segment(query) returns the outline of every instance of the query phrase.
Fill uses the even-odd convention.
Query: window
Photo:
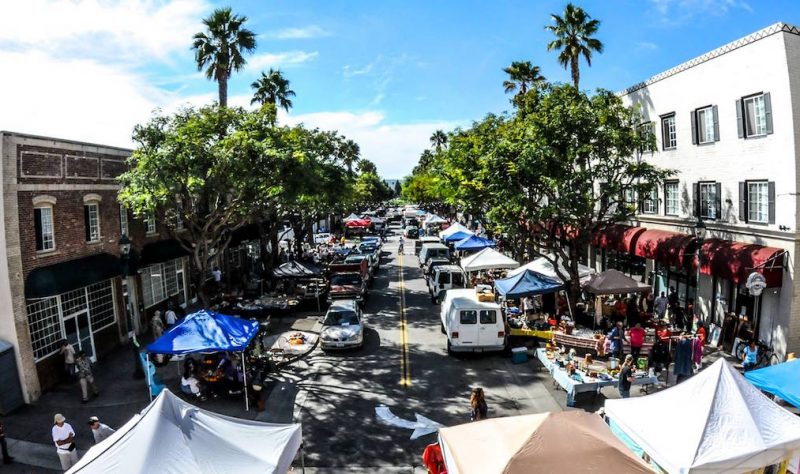
[[[95,242],[100,240],[99,206],[97,203],[84,204],[85,229],[86,242]]]
[[[737,122],[738,134],[739,138],[746,138],[762,136],[773,133],[772,120],[771,101],[769,93],[762,93],[736,100]]]
[[[658,195],[657,188],[654,188],[647,192],[643,193],[643,198],[641,204],[641,212],[645,214],[656,214],[658,211]]]
[[[648,143],[651,143],[655,134],[655,126],[654,122],[645,122],[639,125],[639,132],[642,139]],[[651,151],[648,144],[646,147],[643,143],[639,150],[641,154],[647,151]]]
[[[632,212],[635,212],[636,208],[636,196],[634,188],[630,187],[625,187],[623,190],[623,198],[626,205],[626,208]]]
[[[478,316],[477,311],[473,310],[466,311],[460,311],[460,324],[476,324]]]
[[[145,217],[146,229],[146,234],[156,234],[156,220],[154,212],[148,212]]]
[[[705,144],[712,143],[719,140],[718,112],[716,106],[710,106],[698,109],[692,113],[692,140],[693,144]]]
[[[666,150],[675,148],[677,144],[675,117],[674,113],[661,117],[662,139],[662,148]]]
[[[665,205],[665,214],[668,215],[675,216],[679,215],[679,190],[678,181],[669,181],[664,183]]]
[[[143,301],[146,309],[161,302],[173,295],[180,295],[183,287],[183,263],[179,258],[162,263],[149,266],[144,268],[140,271],[142,284]]]
[[[36,238],[36,250],[41,252],[54,250],[53,213],[53,208],[50,206],[34,207],[34,222]]]
[[[746,222],[764,224],[775,224],[775,183],[764,180],[754,180],[739,183],[739,218],[742,222]]]
[[[47,356],[56,352],[60,346],[60,342],[63,338],[61,328],[58,301],[57,297],[50,297],[28,303],[27,308],[28,322],[34,358],[37,362]]]
[[[480,324],[494,324],[497,322],[496,315],[496,311],[492,310],[480,310]]]
[[[721,184],[713,182],[702,182],[696,184],[695,196],[696,200],[695,203],[697,215],[702,218],[714,220],[720,218],[720,204]]]
[[[128,223],[127,210],[121,203],[119,206],[120,232],[119,234],[129,236],[129,230]]]

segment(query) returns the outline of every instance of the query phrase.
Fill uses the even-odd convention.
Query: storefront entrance
[[[79,312],[69,315],[65,315],[63,320],[65,337],[68,342],[73,345],[76,351],[84,351],[89,358],[96,363],[94,340],[92,334],[88,309]]]

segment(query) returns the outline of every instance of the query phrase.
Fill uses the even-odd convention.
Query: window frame
[[[677,148],[677,133],[676,114],[674,112],[666,114],[660,116],[660,122],[662,137],[662,150],[666,151],[669,150],[673,150]],[[665,126],[668,120],[671,120],[671,127],[668,131]],[[670,144],[668,147],[667,140],[670,139]]]
[[[478,310],[459,310],[459,323],[461,324],[478,325]],[[465,315],[470,317],[470,314],[475,317],[465,321]]]
[[[84,203],[86,239],[86,243],[95,243],[100,242],[102,238],[101,233],[100,208],[100,203],[97,201],[89,201]],[[94,209],[94,216],[91,215]]]
[[[746,191],[746,215],[747,219],[746,222],[755,224],[768,225],[770,222],[770,211],[769,188],[769,180],[749,180],[745,181]],[[764,190],[763,198],[763,202],[759,202],[762,208],[764,219],[762,220],[753,218],[753,214],[751,212],[751,207],[753,203],[752,194],[750,189],[752,185],[763,186]]]
[[[698,197],[699,201],[698,212],[699,217],[706,220],[717,220],[721,218],[721,216],[717,215],[717,201],[721,199],[721,196],[717,196],[717,186],[718,182],[714,181],[700,181],[697,183],[698,187]],[[714,195],[713,206],[710,206],[708,200],[703,198],[703,189],[714,189]],[[714,212],[714,216],[710,216],[708,212],[704,215],[703,212],[703,205],[706,204],[706,210],[713,208]]]
[[[680,191],[679,180],[668,180],[664,182],[664,200],[665,206],[664,211],[664,215],[669,216],[680,216]],[[675,206],[675,212],[673,213],[670,212],[670,197],[668,191],[668,187],[673,185],[675,186],[675,200],[674,198]]]
[[[709,106],[702,107],[695,110],[695,117],[697,133],[695,137],[698,145],[705,145],[713,143],[716,141],[716,136],[714,126],[714,114],[713,105],[707,105]],[[710,139],[706,140],[707,136],[710,131]],[[705,126],[711,126],[706,130]],[[706,136],[702,135],[704,131]],[[703,117],[701,121],[701,113]],[[709,121],[711,123],[703,123]]]
[[[651,190],[647,193],[641,193],[645,195],[643,195],[641,201],[641,213],[644,214],[653,215],[658,213],[658,188],[654,185]],[[647,206],[649,203],[649,211]]]
[[[144,220],[146,229],[146,235],[150,236],[157,234],[156,216],[154,212],[151,211],[146,213]]]
[[[37,226],[37,222],[34,222],[35,246],[37,254],[41,254],[53,252],[56,250],[54,217],[54,205],[50,203],[44,202],[34,205],[34,219],[37,220],[37,215],[36,211],[39,210],[39,219],[40,221]],[[50,235],[49,233],[51,247],[47,248],[45,245],[46,237],[44,230],[44,223],[42,220],[42,210],[46,209],[49,213],[50,221]],[[38,227],[41,236],[37,235],[36,228]],[[39,245],[41,239],[42,247],[40,250]]]
[[[762,137],[768,135],[766,104],[765,92],[764,92],[742,97],[741,102],[744,134],[746,138],[751,138]],[[754,120],[758,122],[758,117],[755,112],[755,102],[757,99],[761,99],[761,110],[763,114],[762,118],[763,124],[763,133],[750,133],[749,127],[750,123],[747,104],[751,101],[754,105]]]
[[[123,204],[119,204],[119,215],[120,231],[120,235],[130,236],[129,231],[129,223],[128,219],[127,210]]]

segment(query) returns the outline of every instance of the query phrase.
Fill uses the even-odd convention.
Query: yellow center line
[[[401,357],[400,363],[401,367],[401,374],[400,385],[406,388],[411,386],[410,368],[408,350],[408,338],[405,301],[404,288],[403,265],[403,253],[398,254],[399,274],[399,293],[400,315],[400,335]]]

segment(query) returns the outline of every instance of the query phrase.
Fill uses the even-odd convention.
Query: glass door
[[[83,311],[64,317],[64,328],[67,341],[72,344],[76,351],[84,351],[89,358],[96,363],[95,349],[92,335],[89,314],[87,309]]]

